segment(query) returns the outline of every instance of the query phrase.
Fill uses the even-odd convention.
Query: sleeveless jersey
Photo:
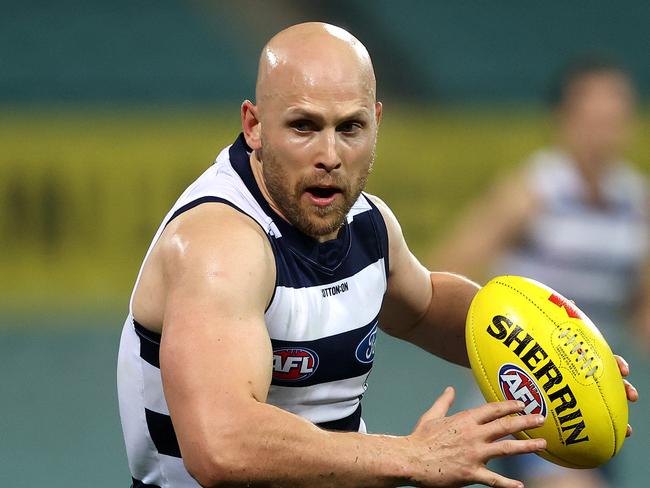
[[[638,291],[643,264],[648,255],[648,237],[647,192],[645,179],[627,164],[620,162],[611,165],[604,174],[600,182],[605,204],[599,208],[587,203],[585,184],[575,165],[564,152],[554,149],[537,152],[531,159],[528,169],[528,185],[541,201],[539,212],[528,224],[521,242],[504,255],[498,263],[496,272],[528,276],[547,284],[573,300],[601,329],[610,342],[616,337],[614,327],[621,328],[628,319],[630,301]]]
[[[320,243],[303,234],[276,214],[262,195],[255,181],[249,161],[250,150],[241,134],[236,142],[221,152],[213,165],[184,192],[164,219],[149,248],[145,261],[168,223],[182,213],[203,203],[216,202],[228,205],[255,220],[266,233],[274,254],[277,275],[274,294],[265,314],[265,323],[273,346],[273,372],[267,402],[300,416],[326,429],[349,431],[366,431],[361,416],[361,400],[372,365],[379,313],[387,286],[388,254],[387,232],[381,213],[363,193],[351,209],[336,240]],[[133,316],[131,308],[123,328],[118,359],[118,394],[121,420],[134,487],[199,487],[184,467],[162,388],[159,361],[160,336],[142,327]]]

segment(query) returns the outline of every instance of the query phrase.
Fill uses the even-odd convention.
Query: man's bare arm
[[[409,250],[397,220],[388,207],[378,198],[371,196],[383,215],[387,227],[389,238],[390,267],[387,292],[380,318],[380,324],[383,330],[394,336],[412,343],[442,358],[464,366],[469,366],[464,337],[465,321],[470,302],[479,288],[476,284],[458,275],[428,271]]]
[[[523,407],[516,402],[488,405],[450,417],[444,417],[453,398],[453,391],[447,391],[422,418],[412,435],[404,437],[326,432],[297,416],[265,403],[271,378],[272,350],[264,322],[264,310],[273,292],[275,271],[272,252],[263,232],[246,217],[225,206],[207,205],[188,212],[162,238],[165,308],[160,357],[164,391],[184,461],[188,470],[202,486],[379,487],[412,484],[419,486],[456,486],[463,483],[478,482],[504,487],[521,486],[487,470],[483,464],[492,457],[535,450],[542,446],[536,441],[495,441],[508,433],[528,428],[536,421],[530,416],[506,417]]]

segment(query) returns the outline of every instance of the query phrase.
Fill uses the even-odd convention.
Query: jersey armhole
[[[390,266],[389,259],[389,239],[387,227],[383,215],[376,205],[371,200],[371,199],[364,195],[365,200],[368,202],[371,208],[371,220],[379,241],[379,250],[384,259],[384,262],[386,278],[388,279]]]
[[[227,205],[252,219],[257,225],[261,227],[259,223],[248,214],[240,208],[228,200],[220,197],[212,196],[204,196],[189,202],[177,209],[165,223],[165,227],[175,219],[182,214],[204,203],[221,203]]]

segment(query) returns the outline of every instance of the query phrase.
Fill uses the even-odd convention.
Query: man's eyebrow
[[[311,111],[307,109],[301,108],[290,108],[287,112],[288,117],[293,119],[298,118],[302,118],[318,122],[324,122],[324,117],[317,112]]]
[[[303,108],[290,108],[287,113],[288,117],[293,118],[302,118],[321,123],[325,122],[327,120],[320,113]],[[339,117],[337,117],[337,123],[349,120],[356,120],[369,118],[370,112],[366,109],[359,109]]]
[[[369,111],[366,109],[358,109],[360,110],[355,110],[355,111],[345,115],[341,118],[342,121],[349,120],[356,120],[368,118],[370,115]]]

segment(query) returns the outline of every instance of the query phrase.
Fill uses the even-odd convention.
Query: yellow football
[[[543,426],[516,434],[519,439],[542,437],[547,441],[547,449],[539,453],[543,458],[563,466],[575,468],[593,468],[606,462],[618,452],[624,442],[628,420],[628,407],[624,385],[617,363],[606,341],[593,323],[574,303],[548,287],[531,279],[514,276],[501,276],[493,279],[478,292],[469,309],[466,327],[466,344],[473,374],[485,398],[489,402],[516,399],[526,403],[525,413],[545,415],[546,420]]]

